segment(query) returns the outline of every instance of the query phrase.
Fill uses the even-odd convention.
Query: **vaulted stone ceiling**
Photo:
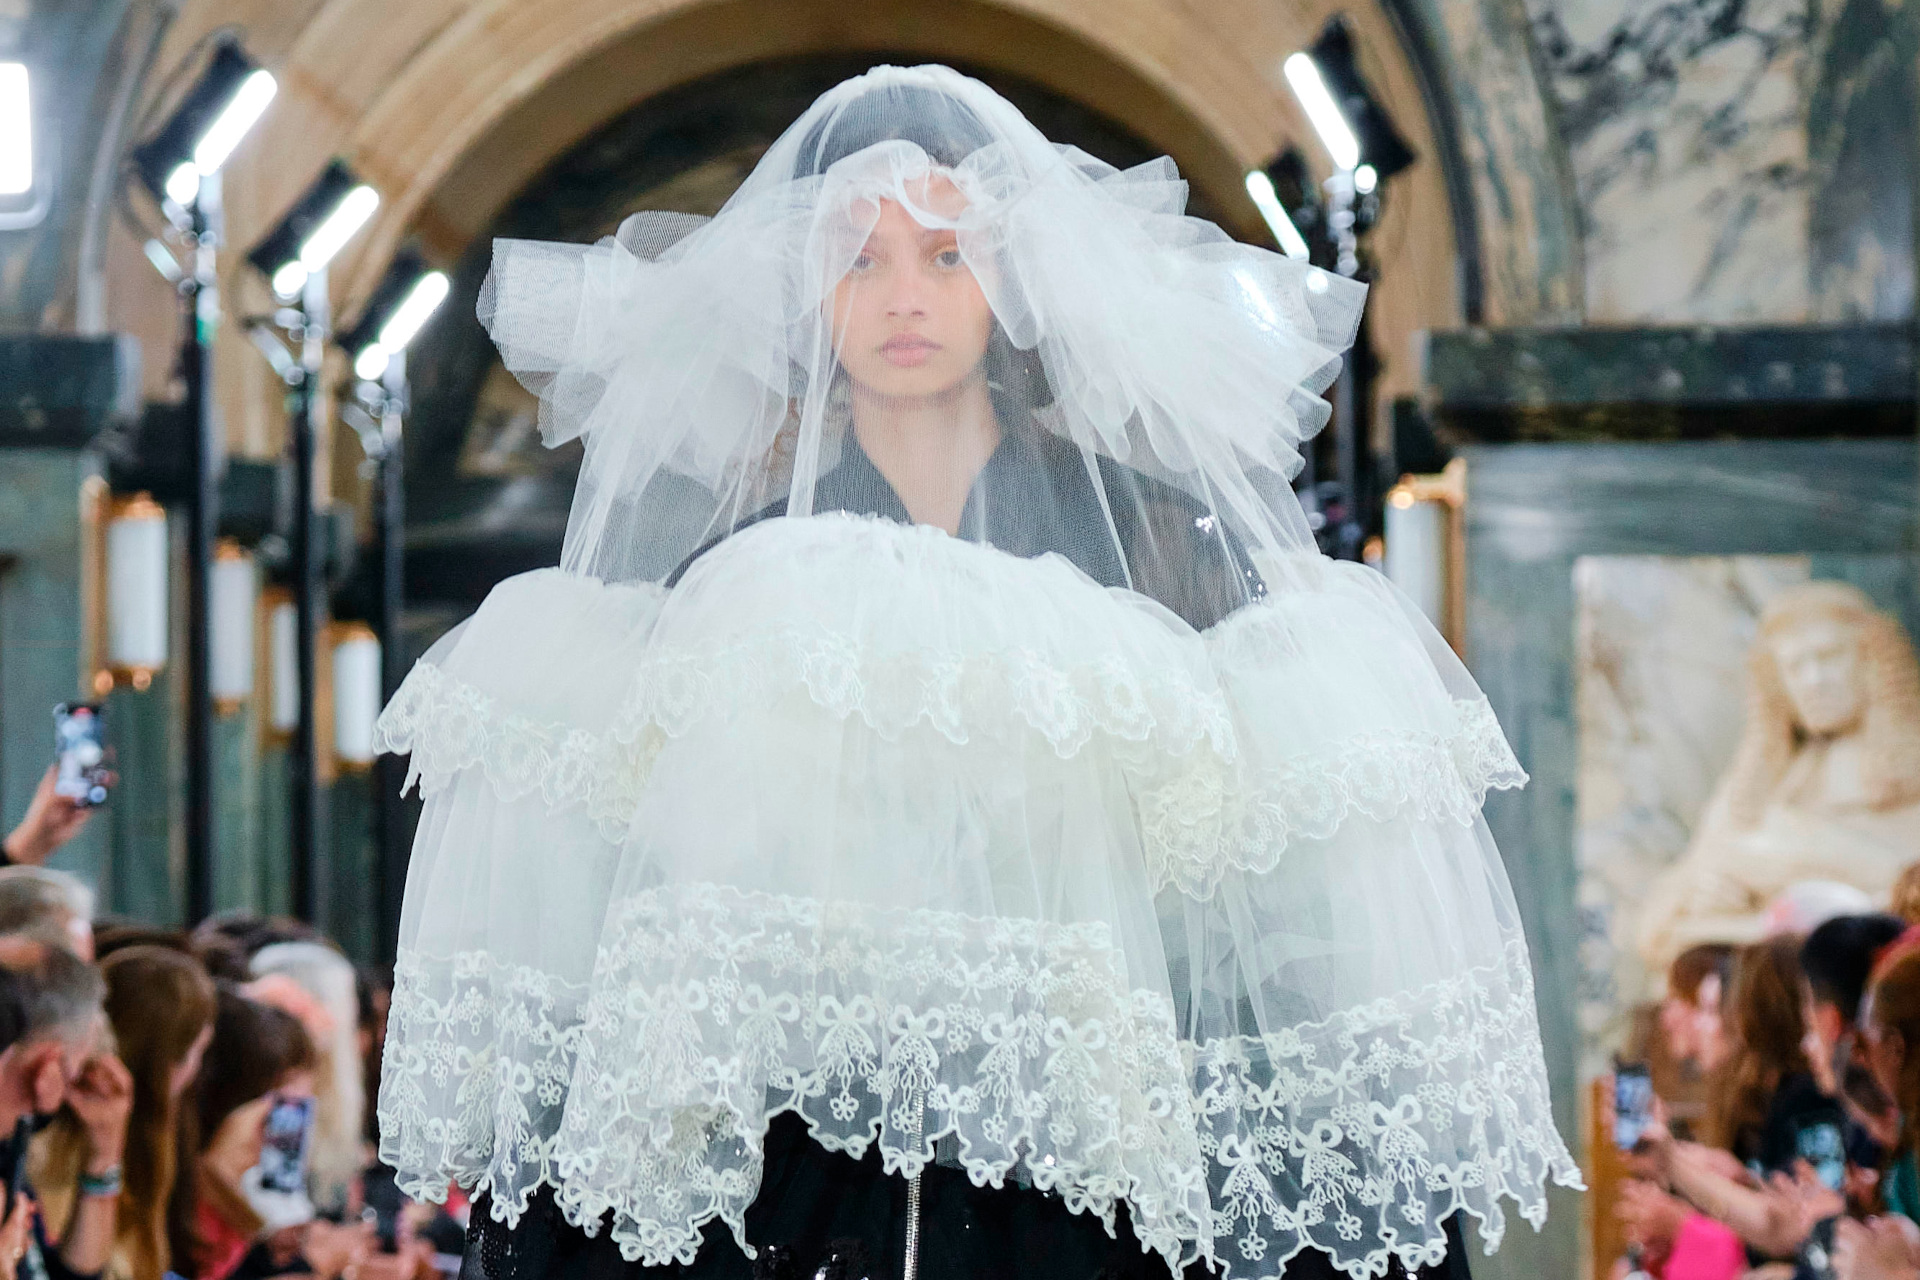
[[[342,156],[382,192],[381,210],[332,271],[336,317],[350,322],[400,244],[411,241],[473,285],[478,243],[539,207],[578,206],[579,218],[550,217],[525,233],[589,239],[637,204],[714,205],[779,124],[799,113],[824,67],[836,75],[882,59],[949,60],[1048,105],[1048,131],[1065,140],[1122,140],[1113,155],[1171,153],[1193,185],[1197,204],[1237,236],[1266,239],[1240,179],[1290,142],[1325,163],[1278,70],[1285,55],[1309,43],[1339,5],[1333,0],[659,0],[187,0],[166,34],[134,118],[154,119],[212,34],[232,30],[281,80],[280,100],[226,168],[228,242],[242,249],[261,237],[331,156]],[[1541,131],[1511,23],[1518,0],[1472,0],[1479,18],[1452,33],[1454,7],[1423,0],[1371,0],[1345,9],[1371,82],[1423,161],[1394,181],[1387,219],[1372,237],[1384,266],[1371,311],[1388,391],[1414,387],[1412,333],[1461,322],[1454,209],[1480,191],[1478,222],[1515,228],[1482,270],[1490,320],[1551,314],[1564,269],[1545,261],[1555,243],[1552,183],[1517,181],[1512,163]],[[421,462],[448,479],[495,470],[489,518],[506,534],[550,521],[552,493],[530,496],[498,439],[476,443],[459,415],[487,409],[485,370],[431,369],[430,348],[421,352]],[[229,443],[237,452],[272,457],[284,436],[280,388],[234,324],[225,326],[217,368]],[[156,354],[172,344],[174,299],[140,257],[140,235],[121,225],[109,237],[110,326],[139,334]],[[1448,75],[1467,71],[1486,92],[1461,107],[1465,139],[1436,137],[1431,109]],[[271,306],[263,284],[229,252],[224,283],[228,312],[255,315]],[[731,127],[647,132],[678,100]],[[342,438],[326,480],[351,500],[358,450]],[[619,163],[581,166],[580,157],[625,136]],[[161,394],[166,361],[148,360],[150,392]],[[1449,193],[1443,142],[1459,157]],[[786,68],[776,82],[740,68]],[[521,506],[496,504],[502,484]]]

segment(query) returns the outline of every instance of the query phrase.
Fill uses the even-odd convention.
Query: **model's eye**
[[[962,256],[957,248],[949,248],[938,253],[935,258],[936,264],[945,269],[959,269],[963,264]]]
[[[858,272],[870,271],[876,264],[876,259],[870,253],[862,252],[853,260],[849,271]]]

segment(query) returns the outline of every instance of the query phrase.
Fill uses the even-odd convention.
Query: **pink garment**
[[[1746,1251],[1738,1236],[1730,1228],[1696,1212],[1686,1219],[1676,1237],[1672,1249],[1659,1271],[1660,1280],[1735,1280],[1747,1267]]]

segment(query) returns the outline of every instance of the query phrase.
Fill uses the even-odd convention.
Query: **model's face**
[[[1818,617],[1785,631],[1773,639],[1770,646],[1785,689],[1801,727],[1812,734],[1834,734],[1851,728],[1860,717],[1864,701],[1861,686],[1859,648],[1855,632],[1836,621]]]
[[[978,281],[962,259],[953,230],[927,229],[894,201],[880,201],[877,222],[857,257],[835,289],[831,311],[836,353],[858,389],[877,396],[912,399],[934,397],[953,390],[982,368],[993,315]],[[928,195],[932,207],[959,199],[945,179],[933,179]]]

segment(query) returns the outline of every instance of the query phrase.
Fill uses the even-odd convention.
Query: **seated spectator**
[[[1806,1055],[1808,1032],[1799,959],[1801,939],[1785,934],[1744,948],[1739,953],[1725,1007],[1729,1055],[1713,1077],[1705,1135],[1711,1144],[1731,1152],[1760,1179],[1774,1172],[1790,1172],[1811,1132],[1824,1123],[1838,1140],[1845,1121],[1837,1100],[1820,1089]]]
[[[31,1239],[35,1206],[23,1193],[12,1206],[0,1206],[5,1213],[5,1223],[0,1225],[0,1280],[18,1280],[20,1264]],[[0,1074],[7,1070],[14,1047],[23,1038],[27,1016],[27,994],[24,982],[5,967],[0,967]]]
[[[1920,862],[1916,862],[1905,869],[1897,879],[1890,892],[1889,911],[1911,925],[1920,924]]]
[[[1842,1222],[1836,1230],[1835,1271],[1840,1280],[1913,1280],[1920,1275],[1920,1234],[1913,1227],[1920,1219],[1920,1168],[1916,1168],[1916,1150],[1920,1145],[1920,948],[1902,941],[1877,966],[1861,1006],[1860,1027],[1865,1059],[1881,1088],[1892,1098],[1900,1117],[1900,1134],[1880,1183],[1885,1207],[1892,1216],[1865,1223]]]
[[[114,1250],[105,1274],[112,1280],[160,1280],[171,1268],[168,1217],[174,1194],[181,1104],[197,1080],[202,1058],[211,1038],[215,1003],[215,986],[198,961],[180,951],[151,945],[118,949],[99,966],[107,988],[105,1010],[120,1055],[133,1079],[133,1101],[125,1163],[125,1185],[119,1204]],[[34,1179],[50,1217],[61,1219],[64,1199],[70,1199],[83,1149],[83,1135],[69,1113],[63,1113],[35,1145],[45,1156],[36,1166]]]
[[[331,947],[315,942],[297,941],[270,944],[254,954],[251,965],[258,997],[277,1004],[278,1000],[258,987],[276,977],[292,980],[309,999],[304,1008],[283,1006],[303,1019],[319,1053],[314,1074],[317,1107],[309,1167],[312,1200],[324,1211],[337,1212],[344,1208],[358,1178],[371,1159],[362,1134],[365,1103],[360,1040],[360,1005],[357,973],[351,962]]]
[[[248,1172],[261,1164],[268,1116],[283,1097],[310,1091],[310,1074],[318,1055],[299,1021],[291,1015],[223,987],[219,994],[214,1034],[203,1065],[198,1108],[198,1201],[190,1229],[172,1245],[174,1259],[191,1258],[195,1280],[239,1280],[296,1269],[326,1280],[369,1258],[374,1242],[371,1229],[312,1222],[298,1233],[294,1258],[274,1259],[261,1237],[264,1224],[242,1190]]]
[[[1705,1073],[1717,1067],[1725,1049],[1718,1009],[1732,964],[1734,948],[1724,942],[1692,945],[1675,958],[1668,970],[1667,996],[1659,1008],[1659,1023],[1668,1053],[1683,1067]]]
[[[34,937],[0,937],[0,964],[23,982],[26,1013],[22,1038],[0,1058],[0,1132],[10,1136],[0,1146],[0,1168],[13,1158],[12,1145],[19,1122],[69,1107],[81,1129],[84,1149],[78,1195],[54,1249],[45,1213],[35,1212],[23,1262],[27,1274],[56,1280],[97,1275],[106,1265],[113,1246],[126,1133],[133,1100],[132,1082],[125,1067],[110,1053],[99,1052],[104,986],[96,970],[62,948]]]
[[[68,873],[37,866],[21,865],[0,867],[0,935],[20,935],[33,937],[66,949],[88,962],[94,958],[92,923],[95,895],[85,883]]]
[[[59,848],[83,831],[95,810],[55,791],[58,767],[50,765],[38,785],[21,823],[0,842],[0,866],[22,865],[37,866],[44,864]]]
[[[1821,1090],[1837,1097],[1848,1115],[1848,1152],[1855,1165],[1877,1169],[1897,1136],[1898,1114],[1862,1062],[1857,1061],[1857,1014],[1875,959],[1908,928],[1900,918],[1886,913],[1837,917],[1812,930],[1802,948],[1801,965],[1807,986],[1808,1057]]]

